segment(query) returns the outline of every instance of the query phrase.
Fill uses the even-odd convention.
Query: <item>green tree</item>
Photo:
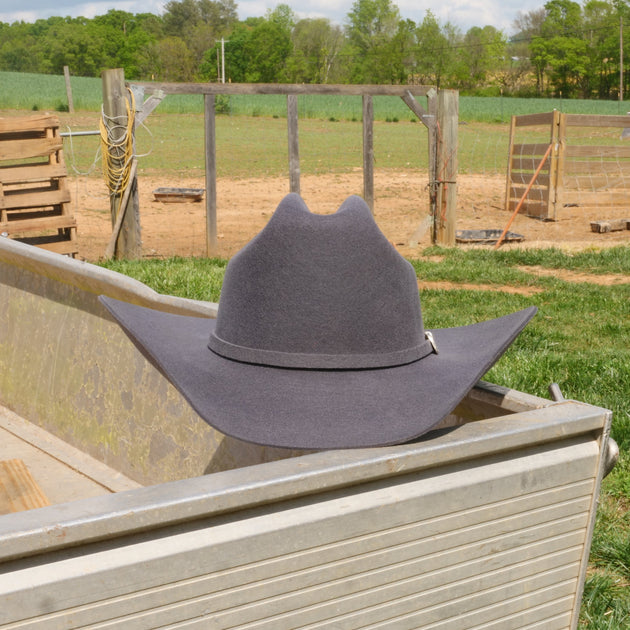
[[[165,6],[165,12],[163,17],[165,33],[169,36],[178,38],[184,42],[193,57],[194,63],[197,68],[202,64],[208,50],[214,48],[217,39],[227,36],[237,21],[236,5],[234,0],[169,0]]]
[[[355,0],[347,17],[346,33],[354,56],[352,81],[358,83],[388,83],[394,80],[390,58],[393,52],[393,41],[398,29],[400,18],[398,7],[389,0]]]
[[[529,95],[532,90],[531,82],[528,78],[532,72],[536,79],[535,91],[541,93],[544,75],[530,60],[530,46],[533,39],[541,36],[541,30],[546,14],[544,7],[524,13],[520,11],[513,23],[513,29],[515,34],[508,43],[508,62],[505,66],[501,81],[502,85],[512,92],[518,92]]]
[[[149,46],[147,51],[148,55],[145,61],[146,72],[155,80],[174,82],[189,82],[194,79],[196,71],[195,60],[189,48],[181,38],[173,36],[168,36]]]
[[[187,34],[197,23],[201,21],[201,11],[197,0],[170,0],[165,4],[163,18],[165,32],[166,36],[185,38]]]
[[[492,26],[481,27],[471,27],[464,36],[463,47],[463,65],[466,70],[466,75],[463,79],[463,86],[469,89],[480,87],[487,83],[488,75],[492,73],[498,73],[505,59],[507,42],[504,34]]]
[[[457,63],[456,48],[461,38],[457,29],[449,23],[442,27],[432,12],[427,9],[424,19],[418,26],[416,32],[417,43],[416,66],[416,76],[420,84],[434,85],[439,88],[454,83]]]
[[[0,23],[0,68],[7,71],[20,72],[40,72],[41,68],[36,43],[36,36],[34,32],[34,25],[29,24],[22,22],[17,22],[11,25]]]
[[[416,51],[417,47],[416,32],[416,24],[411,20],[406,19],[399,21],[397,30],[392,40],[392,50],[390,59],[391,69],[391,75],[395,83],[406,83],[413,79],[416,72]]]
[[[340,53],[344,45],[344,36],[340,26],[334,25],[326,18],[307,18],[297,22],[291,33],[292,53],[287,63],[288,74],[291,81],[301,83],[327,83],[333,80],[338,81],[340,76],[339,69]]]
[[[283,82],[287,81],[286,70],[286,61],[291,51],[290,35],[280,23],[273,21],[265,20],[253,29],[244,47],[244,54],[248,61],[245,75],[246,81],[267,83],[276,82]]]
[[[267,21],[275,24],[281,28],[286,34],[290,35],[296,23],[296,16],[292,9],[286,4],[279,4],[272,10],[268,10],[265,17]]]
[[[540,73],[545,71],[554,90],[568,97],[572,96],[578,91],[589,68],[588,44],[582,37],[583,27],[581,6],[572,0],[549,0],[545,5],[546,16],[541,29],[541,37],[535,38],[531,43],[532,61]]]

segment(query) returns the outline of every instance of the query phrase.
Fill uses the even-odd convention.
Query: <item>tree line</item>
[[[61,74],[65,65],[74,76],[99,76],[104,68],[123,67],[128,79],[184,82],[213,81],[250,82],[420,84],[459,89],[462,93],[484,95],[554,96],[589,98],[618,98],[620,85],[626,83],[620,70],[624,65],[623,30],[630,14],[628,0],[587,0],[582,6],[572,0],[549,0],[542,8],[517,15],[511,37],[492,26],[472,27],[464,33],[450,22],[441,23],[429,9],[420,23],[404,18],[392,0],[355,0],[342,27],[324,18],[299,19],[289,6],[282,3],[262,17],[239,20],[235,0],[168,0],[162,15],[114,10],[93,18],[52,17],[31,22],[0,23],[0,69],[6,71]]]

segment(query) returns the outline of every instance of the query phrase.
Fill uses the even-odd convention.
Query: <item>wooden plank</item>
[[[602,192],[609,193],[617,190],[622,191],[627,195],[630,173],[626,176],[617,172],[605,174],[601,173],[585,174],[586,175],[569,174],[565,175],[565,185],[567,189],[579,190],[587,192]]]
[[[573,195],[580,207],[584,207],[589,206],[602,208],[603,213],[606,207],[612,206],[626,208],[630,208],[630,202],[627,191],[597,191],[581,190]]]
[[[513,184],[520,184],[527,185],[531,180],[533,173],[531,172],[516,172],[512,171],[509,181]],[[535,185],[544,186],[549,186],[549,173],[541,172],[536,179]]]
[[[19,184],[43,181],[67,176],[65,164],[51,163],[46,162],[37,164],[23,164],[8,166],[0,166],[0,181],[7,185]]]
[[[554,146],[553,152],[555,161],[555,177],[550,168],[550,190],[554,191],[550,197],[549,206],[551,218],[556,219],[560,208],[564,202],[565,192],[565,185],[564,181],[566,158],[566,149],[567,145],[566,138],[566,115],[559,115],[556,121],[555,134],[552,139]]]
[[[545,126],[553,124],[553,112],[548,112],[546,113],[540,113],[516,116],[515,127],[534,126]]]
[[[626,230],[630,229],[630,217],[625,219],[616,219],[592,221],[590,224],[592,232],[603,233]]]
[[[46,236],[36,236],[16,239],[20,241],[48,251],[64,255],[72,255],[77,253],[78,251],[76,240],[72,234],[69,236],[60,235]]]
[[[582,157],[603,158],[626,159],[630,159],[630,146],[625,146],[583,145],[566,145],[566,158]]]
[[[52,217],[44,216],[31,216],[31,218],[25,219],[19,219],[12,218],[8,221],[0,223],[0,231],[9,233],[9,235],[32,231],[43,231],[53,229],[60,229],[77,228],[77,223],[73,216],[64,215]]]
[[[547,212],[543,219],[555,220],[556,216],[556,209],[558,198],[558,186],[562,189],[562,174],[559,169],[560,164],[564,162],[563,148],[564,142],[565,116],[560,112],[555,109],[551,131],[550,146],[551,150],[549,164],[549,192],[547,200]]]
[[[0,117],[0,134],[4,134],[17,132],[43,132],[49,128],[59,128],[59,120],[57,116],[45,113],[26,116],[12,117]]]
[[[12,140],[8,140],[0,141],[0,160],[16,160],[29,159],[39,157],[47,157],[51,154],[63,148],[63,140],[59,137],[52,137],[48,138],[43,138]]]
[[[538,167],[540,163],[540,158],[533,158],[517,156],[513,156],[512,161],[512,171],[529,171],[532,175]],[[548,157],[543,166],[543,169],[549,169],[550,161]]]
[[[523,157],[531,157],[533,158],[538,157],[538,162],[544,155],[549,147],[549,143],[537,143],[533,144],[514,144],[511,155]]]
[[[619,170],[620,163],[611,161],[609,162],[604,162],[597,160],[588,161],[578,160],[567,160],[565,163],[565,173],[569,175],[574,174],[591,174],[595,175],[604,173],[605,174],[611,173],[613,176],[617,174]],[[626,168],[626,171],[630,167],[630,163]]]
[[[530,202],[526,200],[523,204],[519,213],[538,218],[546,218],[547,214],[547,204],[545,203]],[[508,211],[514,211],[518,203],[518,200],[510,200]]]
[[[549,200],[549,189],[546,187],[531,187],[527,196],[527,202],[537,201],[546,202]],[[526,191],[526,187],[512,186],[511,189],[511,198],[520,199]]]
[[[368,85],[356,84],[352,85],[340,84],[272,84],[248,83],[162,83],[135,82],[135,84],[144,86],[146,91],[162,91],[166,94],[244,94],[248,95],[259,94],[266,94],[287,95],[291,94],[338,95],[354,95],[358,96],[369,95],[386,95],[403,97],[408,91],[417,96],[426,96],[433,86],[410,85]]]
[[[29,189],[23,192],[14,190],[5,191],[4,197],[5,207],[8,211],[30,208],[45,208],[62,204],[69,203],[71,198],[68,190],[58,190],[47,188],[41,189]]]
[[[0,514],[5,514],[42,507],[49,505],[49,501],[33,478],[22,459],[0,460]]]
[[[608,127],[623,128],[630,127],[630,116],[600,115],[566,114],[566,125],[569,127]]]
[[[428,130],[432,130],[436,124],[435,116],[428,113],[417,101],[409,90],[406,90],[404,94],[401,98],[403,101],[411,110],[425,126]]]
[[[504,203],[504,208],[507,212],[509,206],[511,181],[513,181],[512,162],[512,158],[514,147],[515,128],[516,122],[516,116],[511,116],[509,136],[508,153],[508,160],[506,176],[506,181]]]

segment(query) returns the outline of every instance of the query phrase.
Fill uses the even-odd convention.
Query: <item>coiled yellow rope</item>
[[[120,124],[112,117],[107,120],[104,111],[100,121],[103,173],[111,196],[121,196],[129,184],[129,175],[134,154],[133,129],[135,121],[135,99],[132,91],[128,89],[130,97],[126,101],[126,122],[124,126]]]

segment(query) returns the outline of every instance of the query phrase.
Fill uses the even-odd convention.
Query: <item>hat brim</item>
[[[424,434],[448,415],[488,369],[497,361],[536,312],[533,307],[496,319],[461,327],[431,330],[439,352],[409,364],[388,368],[352,370],[321,370],[280,368],[244,363],[224,358],[208,349],[207,344],[216,320],[167,313],[101,296],[101,301],[141,351],[174,385],[206,422],[226,435],[265,446],[312,450],[379,446],[407,442]]]

